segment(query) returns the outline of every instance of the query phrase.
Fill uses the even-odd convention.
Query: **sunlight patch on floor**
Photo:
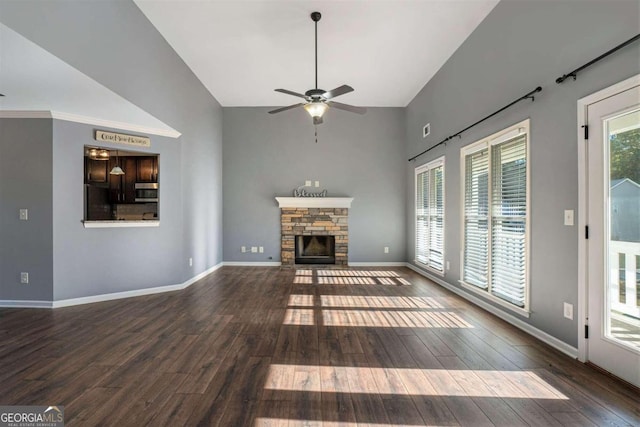
[[[342,421],[310,420],[275,418],[260,417],[255,420],[254,427],[311,427],[315,426],[330,427],[356,427],[365,425],[369,427],[424,427],[424,424],[415,425],[413,424],[398,424],[362,423],[358,423]]]
[[[327,284],[332,285],[360,284],[361,285],[374,285],[378,282],[372,278],[368,277],[317,277],[317,283],[323,285]]]
[[[283,321],[283,325],[310,326],[315,325],[314,314],[314,309],[287,309],[285,313],[285,317]]]
[[[398,286],[412,286],[409,281],[401,277],[397,272],[380,270],[353,270],[331,269],[302,269],[296,270],[293,282],[295,284],[341,285],[375,285]]]
[[[296,270],[296,276],[313,276],[313,270],[309,269],[304,270],[300,269],[302,270]]]
[[[434,297],[385,296],[325,295],[317,297],[310,294],[290,294],[283,325],[315,325],[316,313],[324,326],[345,327],[373,327],[422,328],[473,328],[474,326],[463,319],[456,313],[448,310]],[[314,306],[319,301],[319,307]]]
[[[338,310],[326,309],[322,311],[322,317],[323,325],[328,326],[353,327],[387,327],[410,328],[473,328],[473,326],[464,320],[457,314],[453,312],[442,311],[438,312],[406,311],[368,310]]]
[[[435,298],[431,297],[417,297],[395,296],[362,296],[340,295],[320,295],[321,307],[331,307],[336,308],[340,307],[347,308],[413,308],[436,309],[444,309],[443,305]]]
[[[438,396],[489,397],[507,398],[568,400],[566,396],[543,380],[532,371],[470,370],[416,369],[294,365],[275,364],[270,366],[264,389],[287,391],[330,393],[351,393]]]
[[[361,327],[402,328],[474,328],[474,326],[467,322],[454,312],[442,311],[434,312],[412,311],[361,310],[345,310],[319,309],[322,325],[332,327]],[[308,325],[314,325],[314,309],[306,308],[291,308],[286,310],[283,324],[303,326]]]
[[[300,294],[291,294],[289,298],[288,306],[293,307],[314,307],[314,295]]]
[[[397,277],[401,276],[396,272],[392,271],[362,270],[349,270],[327,269],[320,269],[322,270],[317,270],[317,274],[319,277],[323,276],[346,277]]]

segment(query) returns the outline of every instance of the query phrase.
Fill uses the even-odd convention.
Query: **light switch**
[[[19,212],[19,219],[25,221],[29,220],[28,219],[28,209],[20,209]]]
[[[564,210],[564,225],[569,226],[573,226],[574,224],[574,211],[572,210]]]
[[[564,317],[568,319],[573,320],[573,305],[568,303],[564,302],[563,307],[563,313]]]

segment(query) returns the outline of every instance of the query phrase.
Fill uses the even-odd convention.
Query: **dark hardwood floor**
[[[67,425],[161,426],[200,425],[239,426],[308,426],[536,425],[609,426],[640,425],[639,397],[636,391],[566,356],[407,269],[285,269],[262,267],[225,267],[183,291],[52,310],[0,309],[0,405],[64,405]]]

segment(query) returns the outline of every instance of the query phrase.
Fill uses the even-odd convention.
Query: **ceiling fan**
[[[322,115],[331,107],[359,114],[364,114],[367,108],[354,106],[330,100],[336,97],[354,91],[352,87],[345,85],[340,86],[332,90],[328,91],[318,88],[318,61],[317,38],[317,24],[321,17],[321,12],[312,12],[310,16],[315,25],[315,89],[311,89],[302,94],[285,89],[275,89],[275,91],[299,97],[305,99],[306,103],[299,103],[269,111],[269,114],[274,114],[301,106],[312,116],[314,125],[323,123]]]

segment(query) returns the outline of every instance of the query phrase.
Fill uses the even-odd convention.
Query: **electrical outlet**
[[[315,187],[320,187],[320,181],[316,180],[315,183]]]
[[[251,253],[258,253],[258,247],[252,246],[251,249]]]
[[[446,269],[447,271],[450,270],[450,262],[448,261],[446,261]]]
[[[29,282],[29,273],[27,272],[21,272],[20,275],[20,283],[24,284],[28,284]]]
[[[261,246],[259,248],[259,253],[264,253],[264,248],[265,247]]]
[[[573,320],[573,305],[565,302],[564,305],[564,317],[568,319]]]
[[[572,210],[564,210],[564,225],[569,226],[573,226],[574,224],[574,211]]]
[[[248,252],[247,251],[246,246],[242,246],[241,248],[241,252],[244,253]]]
[[[189,260],[189,266],[193,266],[193,258],[190,257]]]
[[[386,246],[384,248],[384,253],[387,254],[389,253],[389,248],[390,247]]]
[[[19,219],[25,221],[29,220],[28,219],[28,209],[20,209],[19,212]]]
[[[311,185],[311,180],[306,180],[305,182],[305,186],[308,187],[312,186]]]

